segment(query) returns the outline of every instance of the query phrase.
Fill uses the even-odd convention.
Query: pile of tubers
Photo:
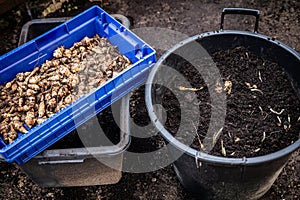
[[[92,38],[84,37],[80,42],[76,42],[72,47],[68,49],[62,46],[56,49],[53,53],[53,59],[47,61],[40,66],[34,68],[32,72],[18,73],[12,81],[0,86],[0,133],[5,143],[8,144],[12,142],[18,137],[18,133],[25,133],[31,128],[41,123],[83,95],[87,94],[128,67],[131,63],[129,59],[120,54],[116,46],[111,45],[107,38],[101,38],[97,35]]]

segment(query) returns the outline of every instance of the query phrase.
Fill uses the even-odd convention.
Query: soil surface
[[[182,80],[176,76],[168,85],[171,89],[174,84],[176,89],[172,92],[168,90],[164,93],[163,104],[168,115],[166,125],[169,130],[175,135],[178,130],[178,125],[185,123],[181,116],[185,116],[188,125],[194,123],[194,127],[190,125],[185,132],[191,134],[195,134],[195,138],[192,145],[195,149],[204,151],[214,155],[221,156],[239,158],[260,156],[275,152],[288,146],[299,139],[300,124],[298,123],[300,104],[299,98],[292,86],[290,80],[282,67],[275,63],[258,57],[244,47],[236,47],[235,49],[224,51],[220,51],[213,54],[212,58],[220,72],[221,76],[224,80],[212,80],[209,87],[205,82],[201,75],[190,63],[171,54],[165,63],[179,71],[191,84],[192,88],[187,88],[181,85]],[[209,99],[210,94],[208,88],[213,92],[225,94],[227,103],[225,124],[214,135],[212,142],[213,149],[207,149],[203,141],[207,137],[208,125],[210,123],[212,103]],[[196,108],[189,106],[192,103],[198,105],[200,118],[198,126],[196,127],[193,116]],[[180,96],[188,104],[181,103],[181,107],[176,97]],[[195,93],[198,98],[190,99],[194,92],[193,89],[197,90]],[[197,128],[197,134],[194,133]]]
[[[79,1],[73,0],[63,4],[63,6],[45,17],[74,16],[92,5],[97,4],[101,6],[109,13],[117,13],[125,15],[130,19],[132,24],[131,29],[143,27],[160,27],[178,31],[189,36],[205,32],[219,29],[220,13],[224,7],[236,7],[255,8],[261,10],[261,16],[259,28],[260,33],[276,38],[294,48],[299,52],[300,48],[299,40],[300,36],[300,2],[295,0],[284,1],[266,0],[260,1],[250,0],[225,1],[214,0],[193,1],[167,0],[162,2],[157,0],[151,1],[131,1],[127,0],[105,1]],[[8,163],[0,163],[0,199],[179,199],[195,199],[188,194],[180,184],[171,165],[153,172],[137,174],[124,173],[120,182],[114,185],[64,188],[41,188],[30,180],[16,165]],[[270,190],[262,199],[300,199],[300,159],[299,152],[295,152]],[[21,28],[29,18],[24,4],[2,15],[0,19],[10,23],[2,23],[0,38],[1,47],[0,51],[1,55],[17,47],[18,38]],[[132,117],[138,116],[135,120],[147,125],[149,121],[144,104],[143,88],[139,88],[133,99],[138,98],[131,110]],[[147,149],[155,149],[164,143],[160,135],[147,139],[132,139],[131,151],[147,151]],[[224,25],[225,29],[253,29],[253,21],[250,17],[228,16]],[[54,1],[32,0],[28,3],[34,18],[41,16],[42,11]],[[159,51],[159,57],[165,49],[159,49],[140,34],[140,36]]]
[[[91,147],[96,146],[96,147],[100,145],[103,146],[110,146],[113,144],[118,144],[121,138],[120,135],[120,129],[117,122],[114,120],[119,120],[119,116],[114,115],[112,114],[111,105],[101,112],[95,117],[87,121],[87,122],[80,126],[75,130],[70,133],[62,139],[57,142],[47,149],[58,149],[77,148],[81,148],[85,145],[86,147],[87,145]],[[103,131],[103,132],[108,139],[107,141],[101,141],[101,143],[97,141],[89,140],[94,136],[94,134],[98,128],[98,123]],[[116,104],[120,105],[120,100]],[[84,141],[81,140],[84,139]]]
[[[282,67],[277,64],[261,58],[241,47],[238,47],[232,50],[216,52],[213,57],[223,77],[229,77],[224,82],[230,82],[231,86],[226,90],[227,96],[227,107],[225,125],[219,140],[213,150],[213,155],[221,155],[221,141],[224,141],[224,148],[226,149],[228,157],[251,157],[265,155],[282,149],[295,142],[299,137],[300,124],[298,123],[300,104],[299,97],[294,91],[287,74],[283,71]]]

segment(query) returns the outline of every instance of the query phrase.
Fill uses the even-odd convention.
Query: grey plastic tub
[[[119,141],[116,145],[107,146],[104,141],[102,146],[93,148],[93,150],[88,150],[83,147],[79,148],[51,149],[46,150],[26,163],[18,166],[37,184],[43,187],[57,187],[80,186],[115,184],[121,179],[122,175],[123,152],[127,149],[130,143],[129,128],[129,96],[127,95],[117,102],[116,103],[120,112],[118,117],[120,128],[120,132],[114,134],[119,135]],[[68,20],[70,18],[48,18],[46,19],[37,19],[27,22],[23,27],[20,35],[19,44],[20,45],[42,34],[52,28]],[[129,21],[125,16],[117,14],[111,15],[114,17],[127,27],[130,25]],[[105,164],[102,163],[101,160],[105,160]]]
[[[40,154],[24,164],[18,166],[37,184],[43,187],[55,187],[78,186],[103,185],[108,184],[115,184],[121,179],[122,175],[123,152],[127,149],[130,143],[129,128],[129,96],[127,95],[121,99],[121,101],[115,103],[120,105],[120,116],[116,117],[120,119],[120,132],[113,134],[118,134],[120,138],[119,144],[108,146],[102,146],[87,150],[86,148],[49,149],[44,151]],[[104,164],[100,161],[105,161]]]

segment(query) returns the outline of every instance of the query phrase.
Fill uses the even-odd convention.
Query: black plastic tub
[[[288,46],[270,37],[257,33],[259,11],[246,9],[224,9],[222,14],[221,29],[220,31],[204,33],[187,39],[181,42],[164,54],[150,73],[146,87],[146,103],[150,118],[166,141],[168,143],[170,156],[174,158],[174,169],[182,185],[190,192],[200,199],[257,199],[264,195],[270,188],[280,173],[293,152],[300,147],[300,138],[291,145],[279,151],[264,156],[247,158],[226,158],[210,155],[196,150],[180,142],[172,136],[172,134],[165,129],[159,118],[159,114],[154,107],[159,101],[163,92],[154,87],[156,83],[156,78],[160,76],[159,71],[165,60],[176,52],[185,51],[193,43],[198,43],[210,54],[218,51],[231,49],[240,46],[244,46],[258,56],[278,63],[283,66],[290,78],[296,91],[299,95],[300,75],[300,54]],[[229,30],[223,30],[223,22],[225,14],[244,14],[256,16],[255,32]]]

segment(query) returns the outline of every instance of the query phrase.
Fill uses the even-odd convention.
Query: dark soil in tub
[[[87,122],[80,126],[75,130],[68,134],[63,138],[48,148],[49,149],[58,149],[77,148],[88,147],[110,146],[118,144],[120,141],[120,129],[117,122],[115,121],[114,117],[120,117],[113,115],[111,105],[101,112],[95,117],[87,121]],[[90,139],[96,136],[101,134],[105,134],[105,137],[103,135],[103,139],[107,138],[107,140],[97,141]],[[116,102],[116,103],[120,104],[120,101]],[[82,140],[85,140],[84,145]],[[120,119],[115,119],[118,120]],[[100,129],[101,126],[101,131]]]
[[[300,122],[300,100],[295,92],[287,75],[282,68],[277,64],[258,57],[243,47],[238,47],[231,50],[215,52],[212,56],[213,60],[220,71],[222,79],[222,83],[214,82],[212,88],[219,93],[226,93],[227,109],[226,113],[225,124],[219,133],[219,137],[213,149],[207,153],[219,156],[232,157],[252,157],[264,155],[277,151],[286,147],[293,143],[299,138]],[[200,114],[199,125],[197,128],[197,134],[191,146],[196,149],[206,150],[203,140],[208,129],[208,125],[210,121],[210,105],[209,94],[207,86],[199,73],[186,61],[176,59],[175,63],[167,62],[170,65],[176,64],[177,68],[190,82],[192,88],[186,88],[174,79],[173,83],[174,87],[179,89],[174,91],[179,95],[184,96],[185,101],[189,104],[192,103],[189,98],[191,93],[196,92],[197,99],[194,102],[198,102]],[[166,91],[163,102],[164,106],[167,110],[168,118],[166,125],[167,129],[174,134],[178,128],[178,124],[183,123],[177,113],[191,113],[195,110],[186,110],[183,102],[181,109],[174,95],[171,91]],[[188,129],[189,134],[195,134],[196,127],[190,126]],[[191,91],[197,87],[200,91]]]
[[[239,157],[244,156],[249,157],[265,155],[284,148],[299,139],[299,135],[300,125],[299,121],[300,113],[300,102],[299,98],[293,89],[291,82],[281,66],[275,63],[260,58],[243,48],[237,48],[231,51],[219,52],[213,56],[221,72],[223,77],[227,77],[232,83],[232,93],[227,95],[227,107],[226,124],[219,139],[224,141],[224,145],[227,150],[229,155],[233,153],[232,157]],[[220,155],[220,142],[219,141],[213,150],[213,154]]]

